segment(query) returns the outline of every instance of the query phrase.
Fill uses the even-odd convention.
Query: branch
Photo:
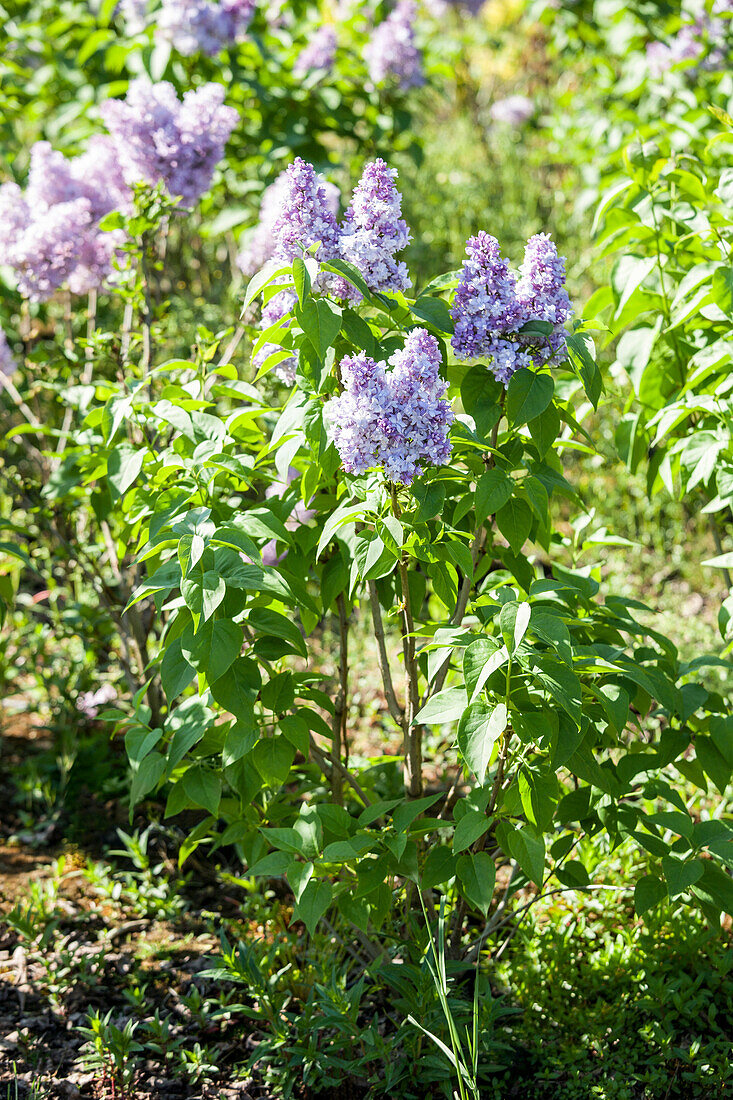
[[[367,807],[373,803],[356,779],[341,761],[331,760],[319,747],[311,733],[310,738],[310,746],[311,752],[321,767],[326,777],[330,779],[332,770],[336,769],[355,791],[362,804]]]
[[[415,655],[414,623],[412,614],[406,554],[401,553],[398,562],[401,592],[402,641],[405,671],[405,708],[403,714],[403,727],[405,766],[405,783],[410,797],[419,797],[422,793],[422,730],[414,725],[414,718],[420,707],[418,673]],[[392,506],[396,519],[401,518],[396,488],[393,484],[391,491]]]
[[[377,643],[378,662],[386,699],[391,716],[398,725],[402,727],[404,720],[404,714],[397,700],[394,688],[386,647],[384,629],[376,584],[374,580],[367,581],[375,639]]]
[[[339,687],[336,698],[332,723],[333,736],[332,743],[332,768],[331,781],[334,801],[339,805],[343,805],[343,790],[342,777],[338,769],[343,748],[348,762],[347,720],[348,708],[348,633],[349,627],[345,601],[343,593],[339,593],[337,599],[339,630]]]

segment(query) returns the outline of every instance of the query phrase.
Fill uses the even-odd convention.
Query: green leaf
[[[503,392],[503,388],[484,366],[475,366],[470,369],[462,380],[460,390],[462,403],[465,411],[475,420],[477,431],[487,436],[491,429],[499,420],[501,416],[500,396]]]
[[[319,922],[330,906],[333,894],[332,886],[326,882],[318,882],[310,881],[305,888],[294,908],[293,919],[303,921],[309,934],[313,935]]]
[[[134,807],[146,794],[156,786],[165,771],[166,760],[159,752],[151,752],[144,758],[139,766],[133,772],[130,794],[130,808]]]
[[[541,457],[545,455],[559,435],[561,424],[560,416],[555,406],[551,404],[542,414],[529,420],[528,425],[531,436]]]
[[[456,866],[456,875],[467,900],[472,904],[486,917],[493,897],[496,875],[495,866],[490,856],[484,852],[477,853],[464,853],[458,860]]]
[[[254,711],[251,723],[247,721],[236,722],[226,733],[224,745],[222,752],[222,764],[227,767],[246,756],[254,747],[258,740],[258,730],[254,722]]]
[[[293,279],[301,308],[311,290],[311,280],[305,263],[301,256],[296,256],[293,260],[292,266],[293,274]]]
[[[507,419],[517,427],[541,415],[552,401],[554,390],[554,382],[551,376],[546,374],[536,374],[525,367],[513,373],[507,389],[506,406]]]
[[[198,671],[204,673],[210,683],[220,679],[238,656],[242,647],[243,637],[241,627],[230,621],[209,619],[195,635],[190,626],[181,637],[181,649],[183,657]]]
[[[477,526],[483,523],[488,515],[493,515],[509,501],[512,495],[513,487],[512,479],[501,470],[494,468],[483,473],[477,481],[475,493],[475,509]]]
[[[509,654],[514,653],[523,639],[530,623],[531,611],[531,606],[527,602],[519,603],[512,601],[502,607],[499,619],[500,628]]]
[[[222,786],[221,779],[210,770],[205,768],[203,764],[197,763],[188,769],[182,776],[183,787],[187,795],[194,804],[204,808],[213,815],[217,815],[221,798]]]
[[[456,861],[450,850],[442,845],[436,845],[430,849],[427,855],[420,880],[421,888],[426,889],[432,889],[438,885],[449,881],[456,874]]]
[[[720,266],[714,271],[712,282],[712,291],[715,304],[726,313],[729,317],[733,317],[733,268],[728,266]]]
[[[507,723],[507,709],[505,704],[501,703],[493,707],[481,702],[476,702],[469,705],[464,712],[459,723],[457,738],[458,746],[465,761],[477,777],[479,784],[483,783],[495,741],[505,730]]]
[[[527,826],[521,829],[512,826],[507,828],[510,853],[530,880],[541,887],[544,877],[545,851],[544,839]]]
[[[470,694],[468,702],[473,703],[482,690],[490,676],[508,660],[509,655],[505,646],[500,646],[495,639],[486,637],[478,639],[467,647],[464,655],[463,668],[466,687]]]
[[[222,577],[214,570],[201,571],[197,570],[181,581],[181,592],[188,607],[195,616],[202,617],[204,622],[210,619],[226,595],[226,584]]]
[[[576,332],[567,336],[568,351],[570,362],[580,377],[587,395],[594,408],[597,408],[602,388],[602,376],[594,357],[593,342],[587,333]]]
[[[293,891],[296,903],[300,902],[303,894],[312,878],[314,867],[313,863],[309,861],[304,863],[293,860],[288,866],[286,873],[288,881]]]
[[[410,311],[419,318],[435,328],[441,333],[452,334],[454,330],[454,326],[450,308],[443,299],[429,296],[421,295],[410,307]]]
[[[161,665],[161,683],[168,702],[171,703],[190,683],[195,675],[195,670],[182,654],[180,638],[176,638],[166,649]]]
[[[671,900],[687,890],[701,878],[704,868],[703,863],[696,859],[684,861],[666,855],[662,860],[662,868],[667,884],[668,895]]]
[[[217,702],[242,722],[248,725],[253,723],[253,705],[261,686],[261,676],[256,662],[250,658],[240,657],[233,662],[224,675],[210,684],[212,695]]]
[[[457,823],[453,839],[453,853],[457,854],[472,846],[477,840],[487,832],[491,824],[491,819],[481,810],[468,810]]]
[[[113,498],[121,497],[132,485],[141,471],[146,453],[142,447],[133,447],[128,444],[121,444],[108,455],[107,472],[108,480],[113,491]]]
[[[421,710],[415,717],[415,723],[426,724],[446,724],[460,718],[466,707],[467,700],[465,688],[448,688],[432,696]]]
[[[496,522],[499,530],[506,539],[513,553],[518,555],[530,533],[533,521],[532,509],[524,500],[513,497],[496,512]]]
[[[256,744],[252,754],[253,763],[264,781],[271,786],[281,786],[287,778],[296,753],[295,747],[283,736],[264,737]]]
[[[653,875],[644,875],[636,884],[634,891],[634,905],[636,913],[641,916],[650,909],[658,905],[667,895],[667,891],[661,879]]]
[[[306,335],[319,357],[323,359],[339,333],[341,324],[341,312],[338,306],[322,298],[309,298],[302,306],[296,307],[294,311],[296,319]]]
[[[299,629],[295,623],[282,614],[268,608],[253,608],[248,614],[248,623],[258,635],[272,636],[282,639],[288,643],[288,650],[307,658],[308,654],[307,646]]]

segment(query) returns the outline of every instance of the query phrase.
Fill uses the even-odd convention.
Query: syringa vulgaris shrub
[[[199,848],[235,847],[245,876],[281,881],[293,895],[294,915],[312,935],[324,917],[341,919],[378,958],[417,936],[420,897],[431,908],[440,894],[450,903],[449,949],[458,956],[478,918],[493,928],[514,892],[556,881],[583,890],[590,876],[575,854],[580,836],[604,832],[614,845],[631,838],[649,858],[633,894],[639,914],[669,898],[687,896],[714,921],[733,905],[728,824],[693,817],[675,786],[678,773],[724,791],[730,776],[733,729],[725,702],[697,681],[704,658],[683,664],[672,642],[638,620],[643,604],[601,592],[592,571],[568,563],[554,518],[558,499],[578,503],[562,458],[585,438],[576,416],[600,398],[600,376],[585,329],[564,330],[569,311],[561,260],[547,237],[531,239],[517,279],[488,233],[470,239],[464,269],[439,276],[415,298],[382,218],[386,194],[397,240],[400,207],[390,172],[377,166],[379,196],[352,246],[358,265],[334,256],[322,190],[313,171],[301,164],[292,169],[273,261],[248,285],[244,311],[259,297],[284,301],[281,318],[256,339],[269,353],[243,378],[224,334],[200,333],[195,358],[167,363],[146,357],[156,329],[143,299],[134,303],[147,328],[121,374],[106,369],[103,339],[97,374],[78,402],[83,419],[64,452],[65,481],[48,495],[92,493],[96,518],[110,528],[110,560],[132,561],[147,574],[128,602],[151,623],[146,681],[130,710],[115,710],[133,768],[132,804],[159,793],[168,818],[198,813],[181,847],[182,860]],[[353,663],[350,641],[357,622],[370,624],[383,686],[385,722],[391,721],[400,752],[375,762],[352,737],[349,705],[364,670]],[[317,660],[322,624],[334,621],[336,675],[327,677]]]

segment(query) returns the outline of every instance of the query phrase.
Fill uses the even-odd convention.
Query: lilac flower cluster
[[[401,197],[394,182],[398,173],[387,166],[383,160],[378,159],[366,166],[352,197],[352,202],[346,213],[341,231],[340,246],[341,257],[355,265],[360,271],[370,289],[377,291],[398,291],[407,289],[411,283],[405,262],[395,260],[395,255],[407,246],[411,238],[406,222],[401,218]]]
[[[184,203],[193,204],[210,186],[214,171],[238,116],[234,109],[223,105],[224,87],[217,83],[209,83],[185,94],[180,102],[173,86],[167,82],[152,83],[142,76],[131,83],[125,100],[108,100],[100,110],[115,143],[126,183],[162,181],[171,195],[181,197]]]
[[[454,9],[474,17],[478,15],[484,5],[485,0],[425,0],[425,6],[433,17],[439,18],[445,15],[449,10]]]
[[[440,377],[441,354],[436,338],[423,329],[414,329],[407,336],[404,347],[389,359],[392,370],[387,372],[385,362],[376,362],[364,353],[343,359],[339,367],[345,391],[327,402],[323,415],[347,473],[361,474],[376,466],[382,469],[388,481],[409,486],[428,464],[441,465],[448,461],[451,451],[449,430],[454,417],[449,401],[445,399],[447,385]]]
[[[422,86],[425,82],[422,65],[422,55],[415,42],[415,24],[418,9],[415,0],[399,0],[395,8],[385,20],[376,27],[363,52],[372,82],[378,86],[390,81],[395,81],[401,90]]]
[[[647,61],[651,75],[658,78],[684,62],[699,62],[699,68],[710,71],[717,71],[726,67],[729,52],[725,44],[726,37],[731,28],[729,19],[720,17],[733,12],[733,0],[715,0],[710,11],[703,9],[689,23],[681,27],[674,38],[667,43],[659,41],[650,43],[647,47]]]
[[[559,363],[563,360],[566,349],[566,338],[563,326],[572,313],[565,285],[565,265],[549,235],[539,234],[528,240],[518,280],[510,270],[508,261],[502,257],[497,240],[483,231],[468,240],[466,250],[467,255],[453,303],[452,313],[455,329],[452,344],[455,355],[462,359],[490,358],[489,369],[505,387],[517,369],[535,364]],[[545,337],[523,334],[520,329],[530,321],[545,321],[553,325],[551,334]]]
[[[274,227],[280,216],[281,207],[289,185],[287,171],[283,171],[263,192],[260,208],[258,224],[250,234],[246,243],[240,251],[237,258],[238,264],[245,277],[250,278],[272,258],[275,248]],[[318,179],[325,193],[327,208],[336,219],[340,202],[340,192],[336,186],[319,176]]]
[[[91,140],[85,153],[69,160],[45,142],[38,142],[32,149],[28,184],[25,194],[15,183],[6,183],[0,189],[0,261],[14,268],[20,292],[33,301],[47,300],[62,285],[67,285],[72,293],[81,294],[100,286],[111,271],[113,257],[121,242],[119,233],[102,233],[98,227],[100,219],[114,209],[125,210],[129,205],[130,195],[120,172],[116,150],[110,138],[99,136]]]
[[[352,201],[341,226],[337,224],[338,191],[319,177],[312,166],[298,158],[265,192],[258,225],[238,259],[244,273],[250,276],[269,259],[290,263],[306,249],[317,244],[316,258],[320,260],[346,259],[358,268],[371,290],[404,290],[410,285],[406,265],[394,258],[407,244],[411,237],[401,214],[401,198],[395,184],[396,173],[380,159],[367,165],[352,197]],[[347,301],[357,302],[362,295],[348,281],[334,274],[321,271],[314,281],[314,289]],[[264,331],[288,313],[294,300],[292,293],[283,291],[269,300],[263,311],[261,327]],[[292,357],[277,364],[276,373],[287,384],[293,385],[296,361]],[[278,346],[269,342],[256,353],[254,363],[259,368]]]
[[[494,121],[517,128],[522,126],[531,119],[535,112],[535,107],[532,101],[528,97],[521,95],[513,95],[504,99],[495,101],[490,110],[490,115]]]
[[[333,66],[337,45],[337,34],[335,28],[330,25],[322,25],[313,35],[308,45],[301,51],[296,60],[293,68],[294,76],[303,77],[314,71],[330,72]]]
[[[0,390],[2,387],[4,378],[13,374],[17,368],[17,364],[8,343],[6,335],[4,331],[0,328]]]
[[[89,720],[96,718],[102,707],[114,701],[117,697],[117,693],[114,687],[110,684],[103,685],[94,692],[90,691],[82,693],[77,699],[76,706],[78,711],[86,716]]]
[[[128,35],[135,36],[143,32],[147,24],[148,8],[148,0],[119,0],[116,12],[123,22],[125,31]]]
[[[199,52],[214,56],[229,46],[243,39],[252,19],[256,5],[256,0],[163,0],[157,21],[156,37],[170,42],[179,53],[189,56]]]

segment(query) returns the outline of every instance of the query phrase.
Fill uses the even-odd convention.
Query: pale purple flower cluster
[[[405,90],[423,85],[425,81],[422,64],[422,55],[415,42],[415,23],[417,16],[417,4],[412,0],[399,0],[398,4],[386,19],[375,28],[364,50],[364,56],[372,82],[378,86],[390,81],[396,82],[400,89]]]
[[[388,481],[409,486],[427,465],[442,465],[448,461],[451,453],[449,430],[454,417],[449,401],[445,399],[447,385],[440,377],[441,355],[437,339],[424,329],[414,329],[407,336],[404,347],[389,359],[392,370],[388,373],[385,362],[376,362],[364,353],[343,359],[340,365],[344,393],[329,400],[324,408],[324,416],[346,472],[361,474],[374,467],[382,468]]]
[[[256,5],[256,0],[162,0],[162,5],[157,19],[156,36],[171,43],[178,52],[188,56],[201,52],[213,57],[229,46],[243,39],[252,19]]]
[[[564,258],[559,256],[555,245],[548,234],[536,234],[528,240],[516,285],[517,298],[526,321],[544,321],[553,325],[553,331],[540,343],[535,335],[527,338],[520,334],[520,342],[531,341],[533,358],[537,361],[558,364],[566,358],[567,342],[564,325],[572,317],[572,310],[565,284],[566,273]]]
[[[109,100],[102,105],[101,112],[115,142],[126,183],[145,182],[154,184],[162,181],[172,196],[180,196],[185,203],[193,204],[210,186],[214,171],[238,117],[236,110],[223,105],[224,87],[217,83],[209,83],[183,94],[183,100],[179,101],[173,86],[167,82],[152,83],[142,76],[131,83],[125,100]]]
[[[522,126],[531,119],[535,112],[535,107],[532,101],[528,97],[517,94],[494,102],[490,110],[490,115],[494,121],[517,128]]]
[[[114,254],[121,244],[120,233],[102,233],[98,227],[100,219],[114,209],[124,210],[129,206],[130,195],[120,172],[117,153],[110,138],[98,136],[91,140],[85,153],[69,160],[45,142],[37,142],[32,149],[28,185],[24,193],[14,182],[0,186],[0,261],[14,268],[20,292],[33,301],[46,300],[65,284],[73,294],[81,294],[99,286],[110,273]]]
[[[463,359],[489,358],[489,369],[505,387],[517,369],[535,364],[562,362],[565,354],[566,340],[563,326],[572,313],[565,285],[565,265],[549,235],[539,234],[528,240],[519,279],[511,272],[495,238],[482,231],[467,241],[467,255],[453,303],[452,314],[455,327],[452,346],[457,357]],[[546,321],[554,326],[549,336],[521,333],[521,328],[530,321]]]
[[[314,71],[330,72],[333,66],[337,45],[337,34],[335,28],[330,25],[323,25],[313,34],[309,43],[299,54],[294,64],[293,71],[296,76],[303,77]]]
[[[401,216],[401,198],[395,186],[396,173],[380,160],[367,165],[352,197],[352,202],[340,227],[337,222],[339,191],[317,175],[313,166],[298,158],[264,193],[259,223],[238,260],[243,272],[250,276],[269,259],[289,264],[306,249],[318,244],[315,255],[318,260],[346,259],[358,268],[371,290],[396,291],[406,289],[411,282],[405,264],[395,260],[395,254],[407,245],[411,236]],[[332,273],[321,271],[313,282],[313,290],[328,293],[341,300],[356,302],[362,295],[345,279]],[[289,313],[294,300],[292,293],[282,292],[270,299],[264,308],[260,327],[264,330]],[[287,385],[294,383],[296,362],[292,356],[276,366],[275,372]],[[269,342],[256,353],[254,361],[258,369],[278,347]]]
[[[688,24],[682,26],[673,39],[666,43],[659,41],[650,43],[647,47],[647,61],[651,75],[658,78],[675,67],[685,62],[700,62],[699,68],[710,71],[721,70],[727,66],[731,44],[726,45],[725,40],[731,29],[730,20],[719,16],[733,12],[733,3],[729,0],[716,0],[711,11],[703,10]]]
[[[6,335],[4,331],[0,328],[0,389],[2,389],[4,378],[14,373],[17,368],[17,364],[8,343]]]
[[[258,224],[249,235],[245,245],[240,251],[237,258],[238,265],[246,277],[250,278],[273,257],[275,246],[274,227],[280,216],[281,208],[289,186],[287,171],[283,171],[263,192],[260,208]],[[318,179],[325,193],[327,207],[335,219],[338,214],[340,202],[340,191],[336,186],[319,176]]]
[[[119,0],[116,11],[123,21],[125,33],[134,37],[143,32],[147,24],[148,8],[148,0]]]
[[[439,18],[443,16],[451,9],[456,9],[470,16],[477,16],[484,4],[486,0],[425,0],[425,6],[432,16]]]
[[[371,290],[378,291],[403,291],[411,285],[406,263],[395,260],[395,255],[407,246],[411,238],[406,222],[401,218],[401,197],[394,183],[397,171],[389,168],[383,160],[378,159],[366,166],[354,192],[341,229],[340,248],[341,257],[358,268]]]
[[[114,687],[110,684],[106,684],[94,691],[83,692],[77,699],[76,706],[78,711],[90,719],[96,718],[102,707],[114,701],[117,697],[117,693]]]

